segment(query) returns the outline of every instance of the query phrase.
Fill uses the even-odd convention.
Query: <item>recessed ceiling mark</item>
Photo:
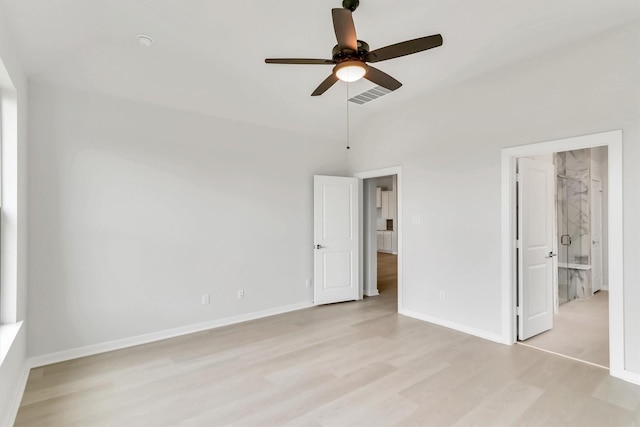
[[[148,47],[152,45],[154,41],[154,40],[150,35],[144,34],[138,34],[137,36],[138,42],[141,46]]]

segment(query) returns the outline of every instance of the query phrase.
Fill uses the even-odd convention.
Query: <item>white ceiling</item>
[[[309,97],[310,93],[331,71],[331,66],[266,65],[265,57],[304,57],[329,58],[335,44],[330,9],[341,5],[341,0],[290,1],[240,0],[0,0],[5,3],[6,21],[14,33],[19,53],[28,73],[62,85],[274,127],[317,134],[327,138],[339,138],[344,135],[346,84],[341,81],[321,97]],[[351,111],[358,117],[389,108],[434,90],[574,42],[580,39],[638,19],[638,0],[428,0],[418,1],[363,0],[354,15],[358,38],[368,42],[373,49],[408,39],[439,33],[443,34],[444,46],[429,51],[375,64],[405,84],[400,90],[362,106],[351,104]],[[135,36],[147,32],[156,42],[149,48],[139,46]],[[352,95],[374,87],[365,81],[350,85]]]

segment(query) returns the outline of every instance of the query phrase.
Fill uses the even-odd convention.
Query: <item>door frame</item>
[[[604,265],[603,248],[602,240],[603,230],[603,216],[604,208],[603,204],[604,200],[602,195],[603,187],[603,179],[599,176],[591,176],[590,191],[593,192],[593,183],[598,181],[600,196],[600,208],[598,213],[600,225],[600,249],[599,264],[601,280],[599,291],[604,290],[604,282],[603,269]],[[590,206],[590,225],[592,231],[594,227],[594,220],[593,197],[592,195]],[[593,233],[591,232],[591,248],[592,280],[593,278],[593,266],[594,262],[593,251]],[[593,279],[592,282],[592,294],[594,294],[593,285]]]
[[[624,304],[623,293],[624,289],[623,274],[623,186],[622,129],[606,132],[555,140],[502,149],[501,198],[502,280],[502,339],[505,344],[512,345],[517,341],[516,298],[517,275],[515,202],[516,198],[516,161],[518,157],[537,155],[603,146],[608,146],[609,191],[608,196],[609,205],[608,227],[609,256],[609,334],[610,374],[615,377],[637,383],[637,374],[626,370],[624,364]]]
[[[355,172],[353,176],[362,180],[373,178],[386,177],[384,176],[396,175],[397,191],[396,189],[397,212],[397,268],[397,275],[398,311],[399,313],[403,307],[402,264],[402,237],[403,221],[402,192],[403,179],[402,176],[402,166],[395,166],[385,168],[365,171]],[[369,260],[365,260],[363,256],[361,258],[361,277],[364,278],[364,269],[367,268]],[[361,211],[361,220],[364,225],[364,215],[367,215],[367,208],[365,205]],[[363,242],[365,233],[360,233],[362,234],[360,246],[361,250],[361,254],[364,255],[363,247]]]

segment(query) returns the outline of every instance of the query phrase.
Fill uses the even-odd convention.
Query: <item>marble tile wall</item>
[[[559,265],[577,264],[588,265],[590,256],[591,245],[590,234],[590,161],[591,153],[589,148],[558,153],[554,155],[557,177],[557,205]],[[560,301],[564,293],[569,300],[591,296],[591,290],[590,271],[571,268],[559,268],[558,275],[567,275],[559,281],[559,287],[566,286],[566,290],[559,288]],[[571,245],[562,245],[560,239],[561,235],[569,235],[571,239]]]

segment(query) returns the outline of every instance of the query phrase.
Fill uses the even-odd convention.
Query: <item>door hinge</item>
[[[522,307],[518,306],[516,308],[516,312],[517,316],[522,316],[523,314]]]
[[[516,180],[516,182],[520,182],[520,175],[518,172],[515,176]]]
[[[521,248],[521,245],[520,240],[516,240],[516,248],[519,249]]]

